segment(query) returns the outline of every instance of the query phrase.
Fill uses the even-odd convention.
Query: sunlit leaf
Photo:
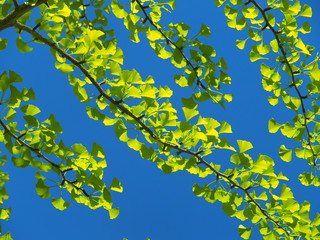
[[[62,211],[63,210],[67,209],[70,205],[70,203],[64,201],[64,199],[60,197],[59,199],[53,198],[52,199],[52,205],[56,208]]]
[[[24,42],[20,36],[18,36],[18,38],[16,40],[16,45],[20,52],[23,53],[29,52],[33,50],[34,49],[30,47],[27,45],[28,44]]]
[[[238,229],[240,237],[244,239],[250,239],[251,237],[252,232],[252,228],[246,228],[245,226],[241,225],[239,225]]]
[[[242,153],[247,151],[253,148],[253,146],[250,142],[242,140],[237,140],[238,145],[239,149],[240,152]]]
[[[287,149],[284,145],[281,145],[279,151],[280,158],[284,161],[289,162],[292,160],[292,151],[291,149]]]

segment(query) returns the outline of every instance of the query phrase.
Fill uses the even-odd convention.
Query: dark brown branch
[[[59,173],[62,177],[62,181],[61,185],[66,182],[70,184],[74,188],[77,190],[82,192],[85,196],[89,197],[90,195],[82,188],[75,185],[76,184],[72,182],[66,178],[65,173],[65,172],[73,170],[72,168],[63,170],[61,170],[60,166],[52,161],[47,157],[40,152],[39,150],[34,148],[22,140],[21,141],[21,136],[17,136],[6,126],[4,122],[0,119],[0,124],[3,128],[6,134],[7,133],[8,134],[14,139],[22,146],[23,146],[28,149],[34,153],[39,157],[43,159],[48,163],[54,167]]]
[[[14,26],[15,22],[22,16],[34,8],[46,2],[48,0],[39,0],[34,4],[29,4],[29,2],[26,2],[20,5],[17,5],[17,2],[15,2],[15,9],[4,18],[0,20],[0,31],[2,31],[6,29],[7,28]]]
[[[304,123],[307,134],[307,140],[311,151],[313,156],[313,160],[312,163],[314,167],[317,165],[315,156],[316,156],[315,152],[311,144],[310,133],[310,129],[309,129],[307,120],[305,103],[304,103],[303,99],[304,99],[296,83],[295,77],[296,71],[294,71],[287,57],[287,55],[282,43],[278,35],[279,34],[270,23],[266,15],[266,10],[261,7],[256,1],[257,0],[250,0],[251,3],[259,10],[262,15],[266,25],[265,26],[269,28],[272,32],[276,40],[281,53],[284,59],[284,64],[288,67],[289,73],[290,71],[291,84],[294,88],[300,100],[301,108],[302,113],[304,117]]]
[[[234,175],[226,175],[218,171],[210,164],[201,157],[199,152],[194,152],[190,150],[182,148],[181,146],[161,140],[161,138],[148,127],[139,116],[136,116],[118,101],[114,99],[103,90],[98,82],[94,78],[80,63],[80,62],[61,49],[54,43],[44,37],[38,33],[34,31],[29,27],[21,24],[17,22],[15,25],[16,27],[29,33],[43,43],[47,45],[59,53],[67,59],[77,67],[89,80],[92,83],[99,93],[99,95],[103,97],[116,106],[122,113],[127,115],[131,117],[139,125],[140,129],[144,131],[148,134],[155,140],[159,143],[163,144],[166,147],[171,148],[176,150],[180,153],[184,153],[196,157],[198,164],[203,164],[213,172],[216,176],[218,181],[221,177],[222,178],[236,188],[241,190],[244,194],[260,211],[264,215],[267,220],[274,223],[277,227],[281,229],[289,236],[288,230],[279,224],[278,221],[268,214],[268,212],[264,209],[260,205],[251,195],[248,190],[249,189],[244,188],[231,178]],[[69,183],[71,181],[66,181]]]
[[[202,81],[199,76],[197,72],[197,67],[194,66],[189,59],[185,54],[183,51],[183,48],[180,47],[175,43],[158,27],[152,20],[148,14],[145,9],[148,7],[143,6],[139,0],[134,0],[139,6],[143,13],[145,17],[143,21],[143,25],[147,21],[164,37],[168,45],[169,43],[176,49],[177,49],[185,60],[188,66],[191,67],[191,68],[195,75],[197,80],[197,85],[201,87],[202,89],[207,90],[207,87],[200,81]]]

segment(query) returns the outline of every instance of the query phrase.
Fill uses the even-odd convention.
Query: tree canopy
[[[192,193],[210,204],[218,204],[227,216],[237,219],[239,237],[245,239],[320,239],[320,213],[311,210],[310,199],[297,200],[294,189],[308,188],[316,192],[320,182],[318,174],[320,115],[319,97],[320,83],[319,56],[316,48],[308,42],[312,25],[308,21],[312,16],[315,3],[295,0],[269,0],[262,2],[255,0],[214,0],[210,6],[225,15],[226,31],[232,29],[237,49],[233,61],[237,62],[236,71],[230,68],[222,46],[218,51],[214,45],[214,39],[223,35],[213,29],[210,23],[211,15],[205,16],[208,21],[198,25],[181,21],[175,13],[176,4],[196,4],[191,1],[115,0],[110,1],[92,0],[33,0],[22,2],[15,0],[0,0],[0,50],[6,53],[13,38],[17,49],[23,57],[41,47],[41,54],[51,55],[53,67],[59,71],[59,82],[63,80],[72,86],[54,91],[52,105],[60,104],[53,113],[49,106],[36,99],[38,95],[48,96],[56,83],[44,72],[42,87],[33,86],[32,82],[24,80],[18,69],[5,69],[0,74],[1,109],[0,126],[1,158],[0,218],[10,222],[10,215],[15,206],[10,206],[9,192],[6,187],[15,168],[33,169],[35,176],[35,191],[42,198],[48,198],[56,209],[65,210],[73,203],[81,204],[91,209],[105,209],[112,220],[120,215],[119,194],[125,189],[124,180],[110,172],[106,175],[107,165],[120,159],[105,157],[111,152],[121,152],[124,145],[144,159],[149,160],[165,174],[183,172],[193,179]],[[261,91],[250,87],[253,81],[233,75],[245,67],[238,54],[252,61],[249,68],[257,68],[261,74],[259,84],[266,93],[266,101],[274,109],[264,129],[280,140],[280,144],[266,141],[263,148],[255,149],[255,144],[234,131],[231,124],[224,117],[226,111],[242,124],[246,114],[246,104],[243,100],[237,113],[230,112],[229,107],[238,97],[232,93],[233,78],[237,80],[243,91],[250,89],[247,93],[252,104],[260,104],[255,93]],[[72,134],[72,143],[64,140],[68,132],[59,120],[65,116],[58,111],[66,111],[59,98],[71,90],[80,104],[73,103],[85,111],[87,119],[83,120],[83,115],[75,117],[70,121],[74,124],[80,123],[79,130],[94,136],[94,140],[89,144],[78,141],[76,132]],[[123,145],[104,144],[100,141],[106,135],[114,135]],[[15,233],[7,231],[4,226],[1,239],[14,239]],[[27,71],[39,77],[40,69],[37,65]],[[251,124],[259,121],[259,115],[267,110],[264,104]],[[95,124],[100,126],[98,134],[85,125]],[[133,60],[126,65],[127,53]],[[230,42],[222,38],[220,44]],[[134,174],[139,175],[140,171],[136,168]],[[11,160],[14,166],[7,167]],[[19,61],[18,53],[14,60]],[[124,41],[130,41],[126,47]]]

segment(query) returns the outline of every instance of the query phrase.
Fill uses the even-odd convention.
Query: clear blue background
[[[3,232],[11,231],[15,240],[69,240],[73,239],[112,240],[120,240],[124,238],[135,240],[149,238],[153,240],[240,239],[237,232],[237,226],[242,222],[224,215],[220,203],[210,204],[192,194],[191,188],[193,183],[203,184],[213,181],[212,175],[205,179],[200,179],[187,173],[179,172],[165,175],[151,162],[141,159],[138,153],[130,149],[116,138],[112,127],[106,127],[88,118],[85,112],[85,104],[80,104],[73,94],[72,87],[68,84],[67,77],[54,68],[54,62],[46,45],[32,44],[34,51],[22,55],[15,47],[16,32],[11,28],[0,32],[0,37],[10,38],[9,45],[5,51],[0,52],[0,61],[1,71],[14,70],[23,77],[24,83],[18,85],[34,88],[37,98],[36,105],[42,109],[41,117],[44,119],[53,113],[64,128],[63,140],[67,144],[82,143],[90,148],[93,141],[103,146],[107,154],[108,167],[105,173],[105,181],[109,184],[114,176],[119,178],[125,188],[123,193],[113,193],[114,204],[122,209],[120,215],[116,220],[108,220],[108,213],[102,210],[91,210],[84,206],[73,203],[66,211],[59,211],[52,206],[49,199],[42,199],[37,196],[35,189],[34,169],[30,167],[25,169],[14,168],[9,161],[5,169],[10,172],[11,181],[6,185],[10,198],[5,205],[12,207],[11,219],[3,224]],[[312,204],[312,213],[320,211],[318,198],[319,189],[301,186],[296,179],[301,170],[307,170],[308,166],[304,161],[295,159],[290,163],[285,163],[280,160],[277,153],[280,145],[285,144],[289,146],[295,143],[278,134],[268,134],[267,123],[271,117],[283,122],[291,120],[292,114],[289,110],[270,106],[267,100],[268,94],[262,89],[259,62],[251,63],[248,59],[248,49],[241,51],[235,47],[235,40],[244,38],[244,33],[228,28],[223,12],[223,8],[216,8],[213,1],[204,1],[178,0],[176,10],[170,15],[166,14],[165,22],[184,22],[193,28],[191,32],[196,33],[203,22],[211,27],[212,37],[202,39],[215,48],[219,57],[223,56],[229,65],[229,73],[234,81],[222,91],[234,94],[234,102],[227,104],[227,110],[222,110],[218,105],[208,104],[202,107],[203,115],[212,117],[220,121],[227,121],[232,125],[234,134],[230,139],[239,139],[251,141],[255,148],[250,152],[254,157],[261,153],[273,157],[278,164],[277,171],[282,171],[292,180],[288,184],[294,191],[296,198],[301,202],[308,199]],[[170,61],[157,58],[144,39],[141,44],[130,43],[128,35],[120,20],[110,16],[110,27],[115,27],[120,47],[124,50],[125,62],[123,69],[137,69],[143,77],[153,75],[158,85],[168,85],[174,90],[176,99],[186,95],[183,91],[191,92],[185,88],[181,90],[174,84],[173,75],[180,74],[181,70],[172,67]],[[314,17],[308,20],[313,28],[312,33],[305,37],[305,42],[319,48],[320,24],[319,16],[320,2],[312,0],[300,1],[313,7]],[[223,154],[212,154],[212,162],[227,164],[228,160]],[[261,239],[255,232],[253,239]],[[180,106],[178,100],[175,106]]]

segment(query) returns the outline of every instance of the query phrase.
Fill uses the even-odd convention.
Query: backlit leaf
[[[292,151],[291,149],[287,149],[284,145],[281,145],[279,150],[279,154],[280,158],[284,161],[289,162],[292,160]]]
[[[110,189],[117,192],[122,192],[123,190],[122,184],[120,182],[117,178],[113,178],[112,183],[109,188]]]
[[[246,228],[245,226],[241,225],[239,225],[238,229],[240,237],[242,237],[244,239],[250,239],[251,237],[252,232],[252,228]]]
[[[253,148],[253,146],[250,142],[242,140],[237,140],[238,145],[239,149],[240,152],[242,153],[247,151]]]
[[[210,28],[204,24],[203,25],[202,23],[201,28],[198,34],[199,35],[209,37],[211,35]]]
[[[305,4],[302,9],[302,10],[299,15],[301,16],[308,17],[312,17],[312,9],[309,5]]]
[[[34,49],[30,47],[22,40],[21,36],[17,36],[19,37],[16,40],[16,45],[20,52],[23,53],[29,52],[33,50]]]
[[[62,211],[63,210],[67,209],[70,205],[70,203],[64,201],[64,199],[60,197],[59,199],[53,198],[52,199],[52,205],[56,208]]]

